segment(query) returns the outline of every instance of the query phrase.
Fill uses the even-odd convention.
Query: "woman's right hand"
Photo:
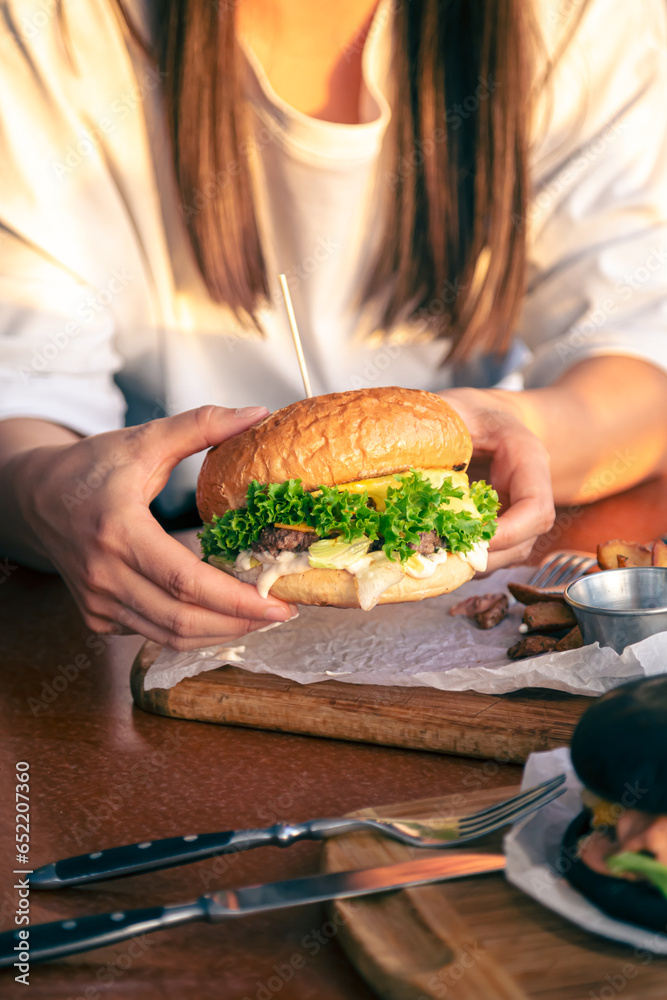
[[[62,575],[77,602],[88,627],[98,633],[138,633],[174,649],[183,650],[220,643],[293,616],[297,610],[274,598],[262,599],[254,588],[208,565],[165,532],[150,514],[149,505],[166,483],[171,471],[182,459],[215,445],[255,424],[269,412],[257,407],[235,411],[214,406],[204,407],[134,427],[85,438],[70,444],[33,448],[12,458],[12,480],[24,520],[41,552]]]

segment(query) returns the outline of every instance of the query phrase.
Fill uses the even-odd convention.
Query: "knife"
[[[326,874],[207,894],[193,902],[163,907],[144,908],[62,920],[38,925],[0,934],[0,968],[16,963],[45,961],[116,943],[126,939],[187,923],[202,921],[214,923],[233,917],[335,899],[362,896],[462,877],[500,871],[505,868],[505,856],[498,854],[452,853],[371,869]]]

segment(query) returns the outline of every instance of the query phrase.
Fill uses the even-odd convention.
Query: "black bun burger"
[[[568,827],[562,842],[562,868],[569,882],[599,908],[614,918],[667,933],[667,676],[636,680],[607,693],[585,712],[576,728],[571,745],[572,764],[585,788],[582,797],[584,809]]]

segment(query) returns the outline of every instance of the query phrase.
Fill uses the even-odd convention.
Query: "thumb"
[[[215,445],[245,430],[267,416],[269,411],[266,407],[256,406],[232,409],[211,405],[207,405],[169,417],[160,419],[144,426],[150,435],[155,463],[153,475],[153,485],[161,489],[173,468],[185,458]]]

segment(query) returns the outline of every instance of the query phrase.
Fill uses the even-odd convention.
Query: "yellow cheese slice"
[[[614,827],[624,808],[615,803],[603,799],[586,788],[582,793],[582,803],[592,810],[592,817],[591,824],[593,828],[603,827],[607,826]]]
[[[454,487],[463,491],[464,495],[461,499],[457,498],[450,498],[446,504],[447,508],[455,512],[465,510],[478,518],[479,514],[469,495],[469,482],[466,472],[455,472],[451,470],[433,468],[435,469],[416,469],[436,487],[440,487],[446,478],[450,480]],[[400,481],[393,475],[388,475],[371,479],[339,484],[339,488],[355,493],[361,493],[365,490],[374,502],[378,510],[384,510],[388,487],[400,487]]]
[[[295,530],[303,532],[307,532],[317,534],[316,529],[307,525],[304,521],[293,525],[276,522],[274,525],[275,528],[281,528],[289,530]]]

